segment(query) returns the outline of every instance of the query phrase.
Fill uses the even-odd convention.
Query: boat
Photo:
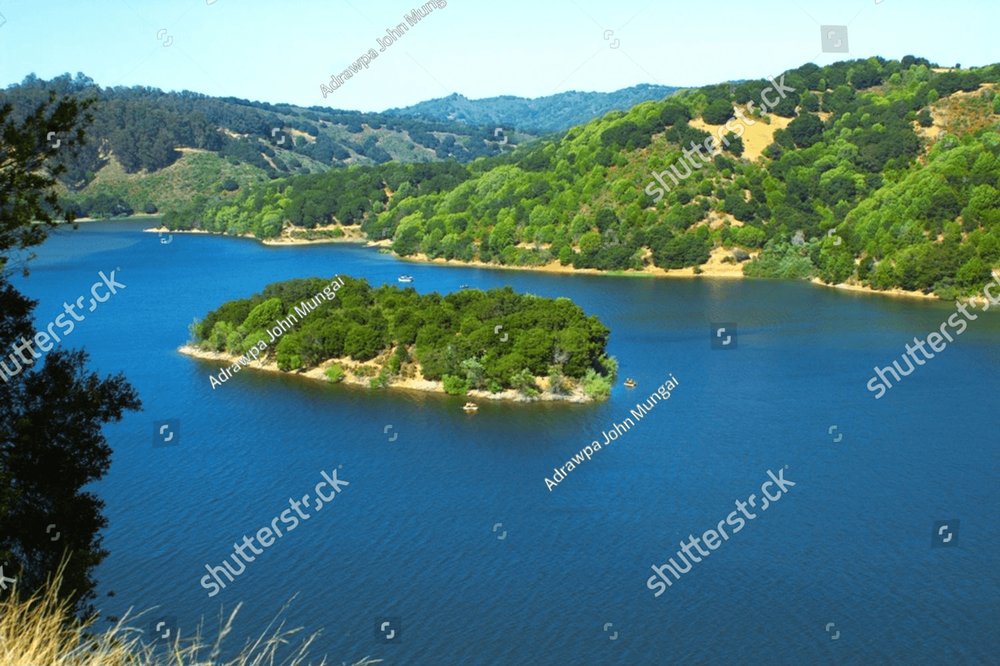
[[[402,275],[398,277],[398,282],[403,283],[410,283],[413,281],[413,277],[409,275]]]
[[[459,286],[460,290],[466,290],[471,288],[469,285],[465,284]]]
[[[463,410],[467,412],[476,412],[479,408],[477,404],[472,402],[468,402],[463,406]]]
[[[624,383],[625,387],[628,388],[634,388],[637,384],[634,379],[630,378],[627,378]]]

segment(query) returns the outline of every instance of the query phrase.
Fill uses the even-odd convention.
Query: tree
[[[256,331],[260,329],[271,329],[276,325],[276,321],[283,316],[283,306],[280,298],[271,298],[262,302],[252,309],[243,323],[243,327],[247,333]]]
[[[822,120],[815,115],[808,113],[804,113],[789,123],[787,130],[791,138],[795,145],[802,148],[806,148],[813,145],[821,140],[824,127]]]
[[[94,589],[93,570],[105,556],[99,531],[106,526],[101,499],[83,488],[104,476],[110,465],[111,450],[101,431],[102,425],[120,420],[124,412],[141,408],[137,394],[121,374],[103,379],[87,370],[87,353],[59,347],[47,353],[43,361],[29,366],[0,383],[0,497],[0,561],[5,563],[4,575],[18,579],[19,593],[30,594],[39,589],[49,574],[53,573],[66,553],[69,557],[60,589],[73,610],[87,614]],[[53,188],[61,167],[54,162],[55,150],[47,138],[52,131],[62,138],[61,149],[72,151],[84,141],[83,125],[88,121],[85,103],[52,95],[19,119],[9,103],[0,107],[0,249],[0,348],[5,352],[35,334],[32,315],[36,302],[22,296],[9,282],[8,255],[41,244],[51,223],[64,214]],[[57,524],[61,539],[53,542],[42,527]]]
[[[728,142],[726,148],[730,153],[736,157],[740,157],[744,152],[744,143],[742,138],[731,132],[725,136],[724,146]]]
[[[450,395],[461,396],[466,394],[469,389],[468,381],[454,375],[445,374],[442,379],[444,391]]]
[[[869,59],[857,63],[852,67],[848,76],[849,81],[857,90],[865,89],[879,84],[882,80],[882,73],[877,63],[873,60]]]
[[[345,354],[358,361],[367,361],[375,357],[382,350],[382,342],[378,332],[372,326],[355,324],[349,331],[345,339],[344,348]]]
[[[798,97],[793,93],[782,98],[771,110],[774,114],[784,117],[791,118],[795,117],[798,104]]]
[[[549,366],[549,373],[548,377],[549,381],[549,388],[550,392],[557,395],[561,395],[566,393],[566,388],[564,382],[564,375],[561,365],[554,364]]]
[[[469,358],[462,362],[461,368],[465,375],[467,385],[472,388],[477,389],[483,388],[485,380],[485,372],[483,364],[476,358]]]
[[[601,135],[601,141],[604,146],[610,148],[625,148],[630,150],[644,147],[650,143],[651,138],[649,133],[632,121],[625,121],[614,125],[603,131]]]
[[[421,237],[423,232],[422,224],[423,216],[418,212],[404,219],[397,230],[393,244],[393,251],[401,256],[405,256],[413,254],[418,250]]]
[[[582,253],[587,254],[595,253],[600,249],[602,242],[600,234],[594,231],[588,231],[581,236],[579,242],[579,246]]]
[[[819,99],[817,95],[811,92],[807,92],[800,97],[800,104],[803,111],[812,112],[817,112],[820,108]]]
[[[687,108],[683,104],[671,101],[666,103],[660,113],[660,121],[665,126],[671,126],[680,123],[685,123],[692,118]]]
[[[727,99],[716,99],[710,102],[703,113],[703,118],[706,123],[714,125],[721,125],[726,123],[729,119],[733,117],[734,112],[732,103]]]

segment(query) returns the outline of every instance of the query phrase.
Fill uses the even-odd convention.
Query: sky
[[[424,0],[0,0],[0,88],[20,81],[31,72],[44,79],[80,71],[103,86],[138,85],[271,102],[371,111],[404,106],[457,92],[473,99],[501,95],[536,97],[572,90],[611,91],[642,83],[688,86],[768,76],[810,62],[821,64],[877,55],[887,58],[917,55],[946,66],[1000,63],[999,0],[640,0],[505,0],[448,0],[382,50],[378,40]],[[325,97],[320,87],[370,49],[379,57]],[[824,26],[846,26],[846,52],[823,52]],[[841,41],[841,28],[835,28],[828,45]]]

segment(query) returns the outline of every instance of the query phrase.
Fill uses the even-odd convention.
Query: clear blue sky
[[[147,85],[168,90],[188,89],[212,95],[370,111],[405,105],[455,92],[474,98],[506,94],[533,97],[569,90],[610,91],[640,83],[689,86],[742,78],[757,78],[808,62],[822,64],[855,57],[919,55],[946,65],[979,65],[1000,62],[1000,0],[760,0],[756,2],[723,0],[529,0],[449,0],[445,8],[433,11],[361,72],[323,100],[319,86],[371,47],[422,0],[0,0],[0,87],[17,82],[32,72],[43,78],[81,71],[102,85]],[[849,54],[821,53],[821,24],[848,25]]]

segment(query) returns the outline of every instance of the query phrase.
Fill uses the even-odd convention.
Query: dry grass
[[[743,158],[752,161],[756,160],[761,157],[765,148],[773,142],[775,132],[779,129],[785,129],[792,120],[775,114],[770,114],[770,124],[766,123],[759,118],[750,118],[753,124],[742,123],[744,131],[741,137],[744,143],[744,149]],[[709,125],[701,117],[690,120],[689,126],[708,132],[713,137],[713,144],[718,145],[718,132],[723,129],[723,134],[727,133],[724,129],[724,125]]]
[[[232,630],[239,606],[227,617],[220,617],[218,637],[210,643],[205,640],[201,627],[192,638],[177,637],[172,644],[157,648],[144,639],[145,631],[131,626],[142,616],[128,614],[104,632],[91,633],[92,621],[82,622],[73,617],[67,604],[58,597],[58,574],[54,581],[29,599],[20,599],[15,588],[0,600],[0,666],[302,666],[327,663],[326,657],[316,663],[308,661],[308,651],[318,634],[301,638],[301,629],[290,629],[276,619],[260,638],[247,643],[235,658],[221,659],[222,644]],[[366,666],[382,662],[365,657],[353,666]]]

